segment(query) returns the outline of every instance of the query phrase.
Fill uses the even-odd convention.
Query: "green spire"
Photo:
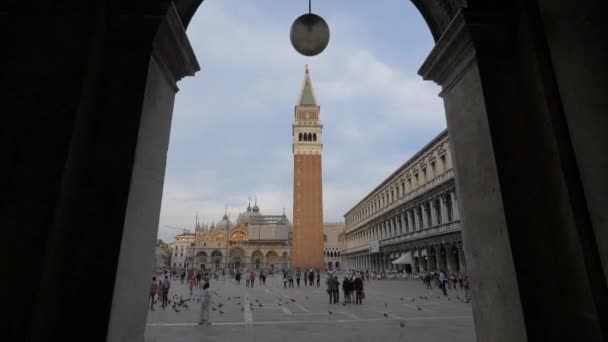
[[[311,80],[309,75],[308,66],[306,63],[304,84],[300,96],[298,103],[299,106],[316,106],[317,104],[315,98]]]

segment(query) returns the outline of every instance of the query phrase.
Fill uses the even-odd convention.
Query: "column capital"
[[[186,76],[192,76],[201,69],[197,60],[188,38],[184,27],[173,4],[169,9],[155,36],[153,47],[152,57],[158,62],[163,74],[167,79],[176,92],[177,90],[177,82]]]
[[[512,41],[513,33],[509,29],[508,20],[512,18],[510,13],[491,12],[487,10],[461,8],[457,13],[436,44],[420,68],[418,74],[426,80],[431,80],[444,88],[441,95],[450,89],[453,85],[471,65],[484,46],[507,46],[506,42]]]

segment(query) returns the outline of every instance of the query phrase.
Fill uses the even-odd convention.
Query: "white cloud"
[[[328,13],[327,18],[332,24],[332,39],[327,50],[319,57],[307,58],[297,55],[290,45],[286,28],[292,22],[259,9],[257,1],[204,1],[187,32],[203,69],[196,77],[182,80],[176,101],[160,225],[193,226],[196,210],[203,221],[220,220],[226,204],[234,217],[246,206],[247,197],[257,195],[262,212],[279,215],[285,207],[287,215],[291,218],[292,190],[291,124],[293,117],[293,109],[303,77],[303,63],[310,63],[314,87],[322,107],[321,115],[324,125],[324,215],[327,220],[336,221],[343,220],[342,215],[445,126],[444,111],[435,86],[409,71],[412,67],[382,63],[382,51],[372,51],[373,36],[355,13],[340,11]],[[176,231],[160,227],[159,236],[172,237]]]

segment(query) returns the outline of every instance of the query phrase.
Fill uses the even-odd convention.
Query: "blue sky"
[[[289,29],[294,19],[308,11],[308,2],[301,0],[204,0],[188,29],[188,35],[202,69],[199,73],[180,82],[174,112],[160,222],[159,237],[169,242],[178,231],[167,229],[165,225],[192,228],[197,210],[201,221],[220,220],[227,205],[232,219],[247,206],[248,196],[257,196],[261,211],[266,214],[280,214],[284,207],[291,220],[293,164],[291,150],[291,127],[294,108],[304,75],[304,64],[309,64],[311,77],[321,109],[321,119],[324,125],[323,177],[325,221],[343,221],[343,214],[447,125],[438,86],[420,79],[417,70],[433,46],[432,36],[420,15],[409,0],[340,0],[312,1],[313,12],[326,18],[331,30],[330,44],[323,53],[314,57],[300,56],[292,47],[289,40]]]

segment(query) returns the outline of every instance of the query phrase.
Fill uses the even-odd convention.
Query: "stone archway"
[[[230,261],[229,262],[229,268],[231,269],[240,268],[242,267],[244,262],[245,262],[245,252],[243,248],[241,247],[233,247],[229,252]]]
[[[272,250],[273,251],[269,251],[266,255],[266,267],[272,270],[273,270],[278,266],[279,262],[280,261],[279,256],[276,251]]]
[[[263,253],[259,250],[257,250],[252,253],[251,258],[251,265],[253,269],[259,270],[263,268],[264,262],[264,257]]]
[[[447,251],[444,245],[441,245],[439,248],[439,257],[438,255],[439,261],[439,270],[441,270],[442,271],[447,269]]]
[[[215,269],[219,269],[222,268],[223,264],[223,259],[222,261],[223,255],[219,250],[214,250],[211,254],[211,259],[213,266]]]
[[[199,266],[196,267],[203,269],[205,268],[205,264],[207,264],[208,260],[208,256],[206,252],[204,251],[200,251],[196,253],[195,260],[195,264]]]
[[[453,245],[450,250],[450,269],[453,271],[460,271],[460,256],[458,247],[455,245]]]
[[[430,247],[429,250],[429,254],[428,258],[429,262],[429,271],[437,271],[437,257],[436,250],[434,247]]]

